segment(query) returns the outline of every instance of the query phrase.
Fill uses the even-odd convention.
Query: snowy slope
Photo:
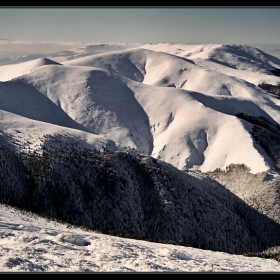
[[[37,68],[44,65],[52,65],[52,64],[56,65],[60,65],[60,63],[54,61],[46,58],[38,58],[38,59],[22,62],[20,65],[16,64],[5,65],[0,67],[0,73],[1,81],[8,81],[12,79],[31,72]]]
[[[93,272],[108,273],[120,272],[127,273],[156,272],[163,273],[207,273],[224,272],[229,273],[246,272],[259,273],[280,272],[280,263],[275,260],[254,257],[250,257],[188,247],[130,239],[107,235],[70,226],[47,220],[27,212],[21,212],[14,208],[1,205],[0,210],[0,264],[0,271],[4,273],[65,272],[88,273]]]

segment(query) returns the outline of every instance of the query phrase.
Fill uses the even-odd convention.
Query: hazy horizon
[[[175,7],[151,7],[147,6],[133,7],[96,7],[0,7],[0,21],[1,27],[0,38],[11,40],[61,42],[79,42],[88,43],[92,42],[115,43],[163,43],[168,42],[189,44],[220,43],[251,44],[249,45],[264,44],[279,44],[280,7]]]

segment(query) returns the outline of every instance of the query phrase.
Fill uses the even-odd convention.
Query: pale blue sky
[[[187,43],[191,44],[202,43],[225,43],[248,44],[280,44],[280,6],[278,7],[208,7],[139,7],[135,8],[125,7],[108,8],[94,7],[48,7],[44,8],[36,7],[30,8],[20,7],[14,8],[0,7],[0,38],[15,40],[33,41],[70,42],[78,42],[131,43]]]

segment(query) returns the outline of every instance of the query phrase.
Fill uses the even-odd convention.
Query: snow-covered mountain
[[[111,144],[107,148],[124,150],[133,148],[169,163],[180,169],[198,169],[204,172],[211,171],[217,168],[225,169],[230,164],[246,164],[254,174],[273,168],[273,160],[255,140],[251,134],[253,127],[251,123],[237,117],[238,113],[246,113],[256,117],[262,116],[275,124],[280,123],[279,105],[280,101],[278,97],[258,87],[259,83],[279,84],[280,78],[269,70],[280,68],[280,60],[250,46],[226,45],[195,45],[159,44],[147,45],[137,48],[92,55],[59,63],[49,59],[41,58],[17,64],[0,66],[0,87],[1,131],[19,136],[18,140],[32,147],[38,144],[35,137],[29,133],[30,129],[41,137],[46,131],[41,126],[47,126],[46,130],[64,133],[73,129],[89,145],[100,148],[100,141]]]

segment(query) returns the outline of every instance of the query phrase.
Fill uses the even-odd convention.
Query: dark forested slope
[[[42,154],[33,153],[22,155],[15,154],[6,149],[4,145],[0,146],[0,202],[16,206],[52,218],[87,227],[104,233],[139,239],[177,244],[237,254],[241,253],[262,251],[270,247],[280,246],[280,225],[273,220],[257,211],[224,187],[209,177],[200,173],[191,172],[186,173],[177,169],[171,165],[135,151],[130,153],[122,151],[100,151],[88,149],[81,149],[78,144],[73,142],[59,147],[56,143],[64,137],[48,136],[45,141]]]

